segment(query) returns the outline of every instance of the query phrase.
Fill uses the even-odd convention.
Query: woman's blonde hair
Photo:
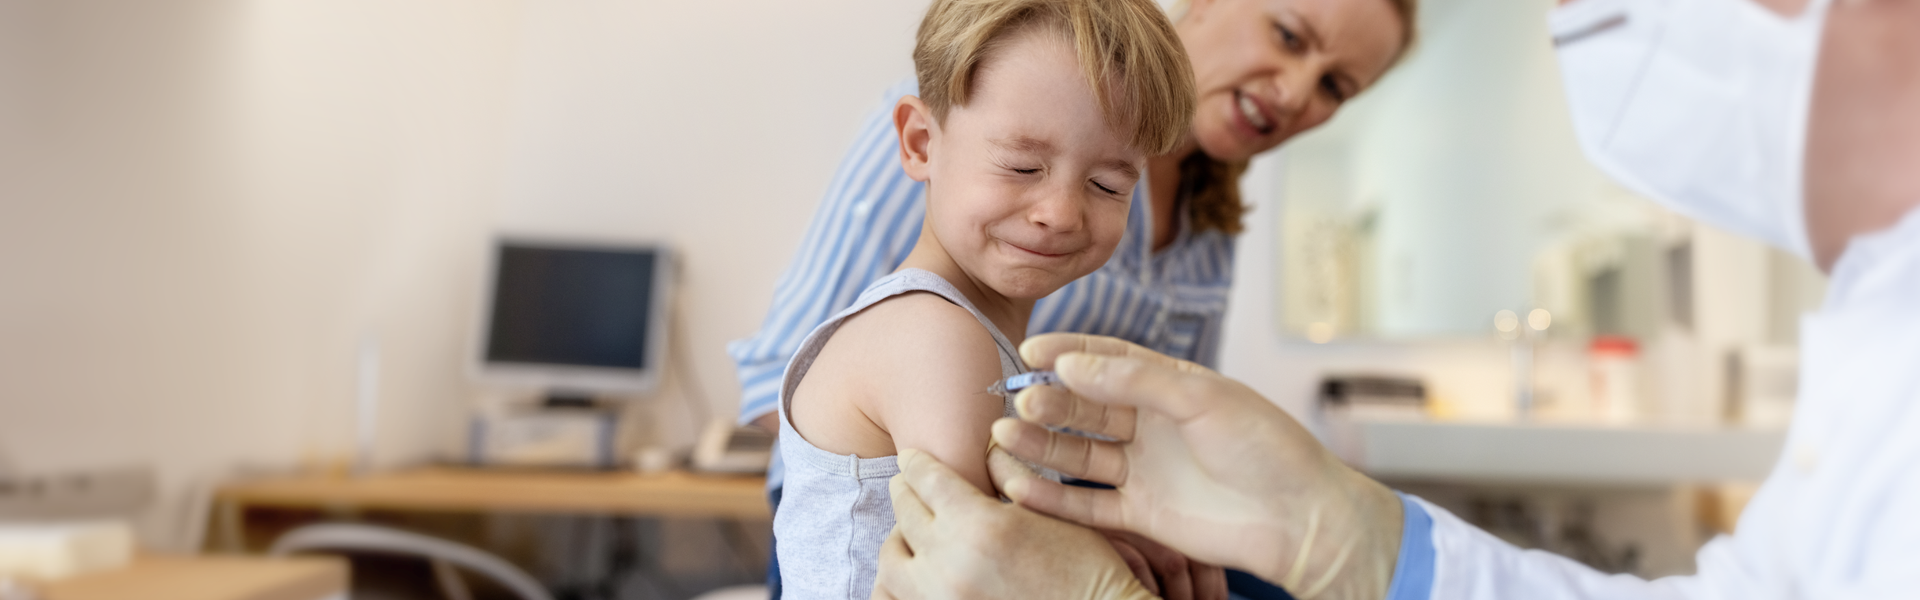
[[[1072,41],[1082,70],[1108,123],[1126,136],[1130,145],[1156,156],[1172,151],[1187,135],[1196,104],[1194,79],[1189,59],[1167,15],[1151,0],[935,0],[920,25],[913,54],[921,99],[930,107],[936,122],[943,122],[951,107],[966,105],[977,71],[1018,32],[1029,27],[1042,27]]]

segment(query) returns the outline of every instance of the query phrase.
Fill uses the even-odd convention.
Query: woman
[[[1135,188],[1125,240],[1104,268],[1037,303],[1029,333],[1064,331],[1102,334],[1129,340],[1158,352],[1212,366],[1215,362],[1233,267],[1233,235],[1241,230],[1242,205],[1236,180],[1252,157],[1326,121],[1345,102],[1373,85],[1407,49],[1413,35],[1414,0],[1197,0],[1175,9],[1176,27],[1195,69],[1198,109],[1187,141],[1175,152],[1152,159],[1144,181]],[[889,108],[916,88],[911,80],[889,89],[842,163],[793,262],[778,283],[769,314],[756,336],[729,345],[743,388],[741,421],[773,430],[780,377],[799,342],[819,323],[848,305],[869,282],[894,270],[916,242],[924,214],[924,187],[901,172]],[[777,461],[769,469],[769,496],[777,507],[783,472]]]

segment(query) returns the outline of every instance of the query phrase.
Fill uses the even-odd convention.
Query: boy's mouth
[[[1009,241],[1001,240],[1005,244],[1024,253],[1044,258],[1058,258],[1066,256],[1072,252],[1062,248],[1053,248],[1043,247],[1038,249],[1029,247]]]

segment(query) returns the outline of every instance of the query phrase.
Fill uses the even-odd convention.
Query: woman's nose
[[[1303,59],[1292,61],[1276,75],[1274,82],[1275,89],[1267,100],[1275,104],[1274,108],[1280,123],[1292,123],[1298,120],[1305,112],[1312,98],[1320,76],[1318,68],[1309,61]]]

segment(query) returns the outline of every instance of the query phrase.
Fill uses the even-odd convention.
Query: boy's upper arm
[[[986,389],[1002,375],[999,353],[991,334],[970,312],[935,295],[922,293],[899,297],[868,309],[867,324],[885,334],[867,337],[875,343],[867,346],[868,406],[861,407],[891,436],[896,450],[914,448],[930,453],[986,492],[994,493],[985,465],[991,423],[1003,415],[1004,399]]]

